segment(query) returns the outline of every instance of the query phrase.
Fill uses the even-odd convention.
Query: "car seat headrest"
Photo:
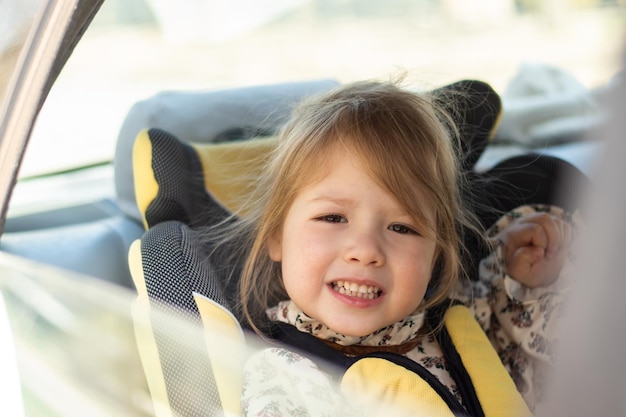
[[[276,132],[289,116],[293,105],[306,96],[325,91],[338,85],[337,81],[330,79],[316,80],[265,85],[210,91],[172,91],[162,92],[133,105],[120,128],[115,152],[114,167],[115,188],[119,205],[123,212],[130,217],[140,221],[141,215],[136,205],[132,163],[132,151],[137,135],[146,128],[159,128],[171,133],[184,143],[211,143],[252,137]]]
[[[199,219],[209,218],[216,223],[232,213],[239,213],[243,199],[249,192],[254,183],[252,179],[261,175],[266,159],[276,142],[275,138],[258,138],[242,141],[207,144],[185,144],[170,133],[159,129],[143,130],[138,136],[133,151],[134,179],[137,205],[146,229],[166,220],[177,220],[194,227]]]

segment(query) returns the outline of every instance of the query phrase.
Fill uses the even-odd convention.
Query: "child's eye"
[[[343,216],[336,214],[332,214],[328,215],[325,215],[317,218],[317,219],[325,222],[334,223],[347,223],[347,221]]]
[[[402,234],[417,234],[417,232],[413,229],[405,225],[401,224],[393,224],[388,227],[389,230]]]

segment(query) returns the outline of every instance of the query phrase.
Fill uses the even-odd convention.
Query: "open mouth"
[[[382,294],[382,290],[376,286],[360,285],[353,282],[339,280],[330,284],[334,290],[344,295],[366,299],[373,299],[377,298]]]

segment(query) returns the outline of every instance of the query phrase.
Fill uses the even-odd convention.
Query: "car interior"
[[[466,79],[485,81],[494,88],[502,105],[488,144],[472,169],[483,172],[510,158],[531,153],[560,157],[593,179],[604,144],[601,127],[612,111],[608,96],[625,82],[623,69],[608,57],[622,46],[617,42],[596,51],[597,68],[583,68],[574,50],[561,61],[549,59],[563,39],[580,35],[573,22],[593,28],[596,44],[623,30],[623,2],[572,2],[567,12],[572,22],[563,22],[561,15],[531,1],[511,1],[508,8],[494,7],[493,16],[457,2],[416,2],[397,0],[382,4],[368,0],[295,2],[266,1],[263,10],[247,21],[236,7],[222,6],[223,19],[208,30],[207,17],[193,8],[156,0],[106,1],[52,90],[39,116],[16,188],[0,240],[0,250],[43,266],[103,281],[137,297],[135,337],[156,410],[191,415],[210,406],[229,415],[239,414],[238,398],[220,384],[241,384],[230,372],[241,354],[241,327],[228,311],[228,292],[221,288],[216,273],[197,260],[207,257],[196,245],[189,248],[185,228],[194,226],[195,213],[212,211],[217,217],[238,208],[232,194],[245,189],[246,183],[220,189],[215,184],[236,174],[234,167],[242,160],[253,170],[294,106],[300,99],[355,79],[388,77],[396,71],[396,63],[386,67],[376,60],[397,59],[406,66],[415,91],[442,87]],[[140,310],[157,299],[182,307],[185,317],[209,330],[207,334],[231,333],[230,354],[210,351],[211,342],[198,341],[195,333],[185,343],[209,348],[198,354],[213,360],[189,362],[187,357],[165,356],[162,328],[173,325],[166,316],[178,314],[166,309],[165,314]],[[183,365],[188,378],[215,382],[195,390],[173,385],[165,374]],[[170,287],[177,281],[160,278],[162,264],[172,265],[164,277],[189,277],[194,290],[179,294]],[[502,32],[509,19],[520,26],[508,41],[517,47],[495,45],[492,36]],[[537,43],[546,38],[546,50],[534,55],[521,48],[525,34]],[[419,57],[440,54],[430,45],[438,34],[443,57],[424,64]],[[162,362],[156,366],[148,364],[154,353],[155,345]],[[463,57],[464,48],[477,53],[476,60]],[[189,398],[181,400],[171,390],[182,389]],[[449,32],[436,26],[444,22],[456,25]],[[510,58],[512,52],[528,53],[530,57]],[[78,162],[70,161],[78,153],[86,157]],[[412,61],[396,58],[411,53]],[[471,38],[471,47],[458,46]],[[585,52],[594,48],[578,43]],[[505,70],[497,65],[509,59]],[[172,298],[159,293],[164,287]]]

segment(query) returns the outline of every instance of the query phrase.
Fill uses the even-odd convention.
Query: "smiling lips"
[[[364,299],[374,299],[379,297],[382,293],[381,289],[375,286],[362,285],[352,282],[341,280],[332,283],[332,288],[341,294],[353,297],[356,297]]]

